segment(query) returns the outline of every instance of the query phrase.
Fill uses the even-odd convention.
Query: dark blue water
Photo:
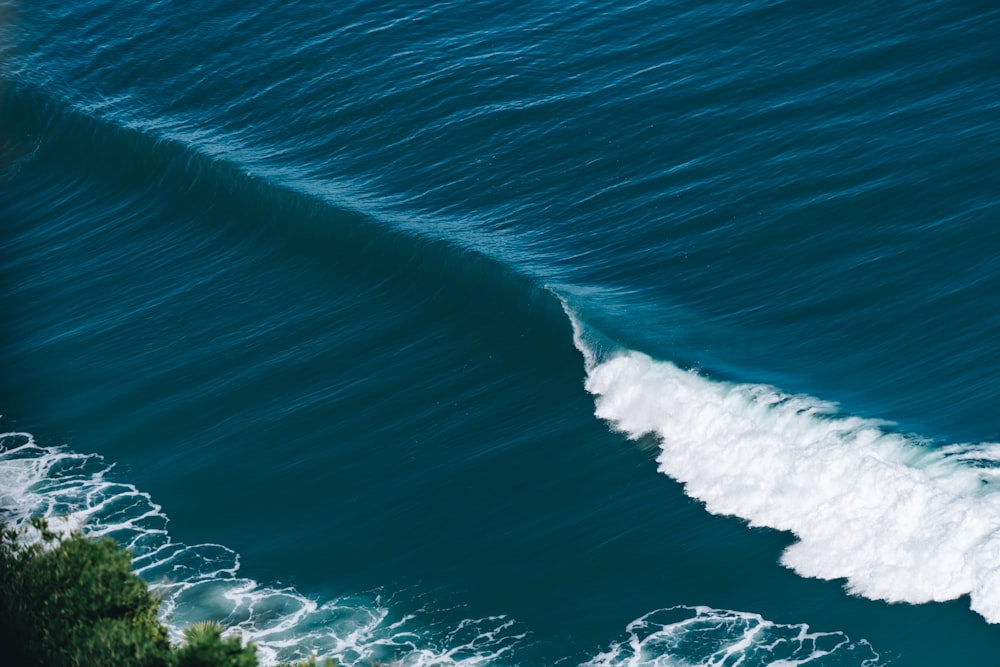
[[[136,569],[165,595],[165,618],[175,632],[193,620],[217,619],[256,642],[267,663],[317,653],[350,664],[396,659],[405,665],[928,665],[989,663],[1000,641],[1000,432],[999,391],[1000,289],[1000,9],[977,2],[869,3],[430,3],[14,2],[0,2],[0,412],[0,508],[9,521],[36,513],[121,540],[136,554]]]

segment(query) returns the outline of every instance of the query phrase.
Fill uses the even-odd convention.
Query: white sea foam
[[[627,625],[627,639],[617,642],[585,664],[585,667],[723,667],[733,665],[745,667],[790,667],[801,665],[820,667],[827,665],[856,665],[860,667],[872,667],[880,663],[880,657],[866,641],[853,642],[845,634],[814,632],[806,625],[785,625],[773,623],[756,614],[700,607],[678,606],[649,613]]]
[[[624,351],[599,359],[587,342],[584,327],[572,315],[576,342],[587,364],[586,388],[595,396],[597,415],[631,438],[655,435],[660,446],[659,470],[682,483],[687,494],[703,502],[710,513],[740,516],[754,525],[789,531],[799,539],[782,554],[781,562],[804,576],[846,580],[846,588],[854,594],[894,602],[925,603],[970,595],[972,608],[991,622],[1000,622],[1000,454],[1000,444],[933,446],[918,438],[891,432],[883,422],[837,414],[834,406],[807,396],[789,396],[770,386],[720,382],[635,351]]]
[[[39,446],[29,433],[4,433],[0,435],[0,519],[16,525],[33,516],[47,517],[52,528],[65,531],[81,529],[91,536],[111,536],[134,552],[134,567],[162,597],[161,614],[174,640],[179,642],[183,627],[198,620],[215,620],[256,644],[263,664],[295,661],[315,654],[321,658],[332,657],[344,665],[396,660],[403,666],[475,666],[497,663],[526,637],[510,619],[502,616],[463,620],[457,626],[429,631],[416,616],[400,614],[391,600],[379,595],[362,595],[323,601],[312,599],[291,588],[267,586],[240,575],[239,555],[224,546],[209,544],[190,546],[173,542],[167,531],[167,517],[150,496],[133,486],[112,480],[111,467],[100,456],[75,453],[64,448]]]

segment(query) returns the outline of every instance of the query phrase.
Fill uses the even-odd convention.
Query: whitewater
[[[808,396],[787,394],[772,386],[713,381],[701,374],[632,350],[614,352],[602,360],[588,343],[585,325],[571,313],[575,343],[587,362],[586,389],[596,397],[596,415],[633,440],[652,435],[659,442],[658,470],[683,484],[686,494],[703,502],[709,512],[741,517],[753,526],[792,532],[798,540],[784,551],[780,561],[803,576],[845,580],[848,592],[889,602],[925,603],[970,596],[972,609],[992,623],[1000,622],[1000,545],[1000,445],[993,443],[937,445],[917,436],[895,433],[886,422],[839,414],[836,405]]]

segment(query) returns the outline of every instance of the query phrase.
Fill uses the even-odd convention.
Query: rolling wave
[[[402,214],[364,202],[362,195],[334,196],[335,183],[323,192],[310,191],[309,180],[258,171],[221,150],[215,155],[200,142],[186,142],[173,137],[174,132],[154,126],[140,126],[104,116],[101,108],[84,108],[57,99],[36,86],[17,82],[1,94],[0,129],[18,147],[17,170],[34,161],[46,189],[51,181],[45,169],[71,170],[75,176],[99,174],[102,182],[125,186],[133,201],[165,200],[170,206],[192,211],[206,238],[220,237],[233,247],[254,244],[258,258],[271,253],[277,245],[288,256],[328,265],[333,264],[379,283],[390,277],[406,287],[409,297],[443,310],[469,313],[505,326],[525,327],[525,322],[543,320],[550,330],[562,333],[566,324],[558,301],[527,268],[504,261],[503,253],[484,252],[474,240],[434,230]],[[131,214],[119,218],[136,225]],[[19,261],[31,261],[26,252],[18,256]],[[413,291],[413,285],[429,289]]]
[[[596,415],[633,440],[652,435],[659,441],[658,470],[683,484],[686,494],[703,502],[710,513],[738,516],[755,525],[794,533],[798,541],[785,550],[780,562],[803,576],[845,580],[848,592],[873,599],[914,604],[970,596],[971,608],[992,623],[1000,623],[1000,472],[1000,444],[935,446],[918,437],[893,432],[882,422],[837,413],[835,405],[807,396],[788,395],[771,386],[720,382],[634,350],[608,350],[606,343],[594,344],[587,325],[566,309],[574,324],[576,344],[587,364],[586,389],[595,396]]]

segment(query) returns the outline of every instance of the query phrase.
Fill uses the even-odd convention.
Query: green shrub
[[[222,638],[221,634],[223,630],[222,625],[215,623],[208,622],[194,624],[185,630],[185,644],[175,650],[175,667],[257,667],[256,650],[252,644],[244,648],[239,637]]]
[[[131,571],[131,555],[111,538],[90,539],[77,532],[63,538],[50,531],[42,519],[30,521],[43,539],[27,545],[21,532],[0,524],[0,660],[5,667],[257,667],[256,648],[251,644],[243,646],[240,637],[222,637],[223,627],[215,622],[197,623],[187,628],[182,646],[170,646],[167,629],[157,620],[158,600],[149,590],[147,583]],[[328,660],[318,665],[314,657],[294,667],[336,667],[336,661]]]
[[[0,526],[0,638],[5,653],[13,658],[13,665],[56,667],[98,667],[104,665],[120,667],[167,667],[170,647],[166,630],[157,619],[158,602],[142,579],[132,574],[130,555],[110,538],[90,540],[77,533],[60,540],[39,520],[32,524],[42,532],[42,541],[27,546],[21,542],[17,531]]]

